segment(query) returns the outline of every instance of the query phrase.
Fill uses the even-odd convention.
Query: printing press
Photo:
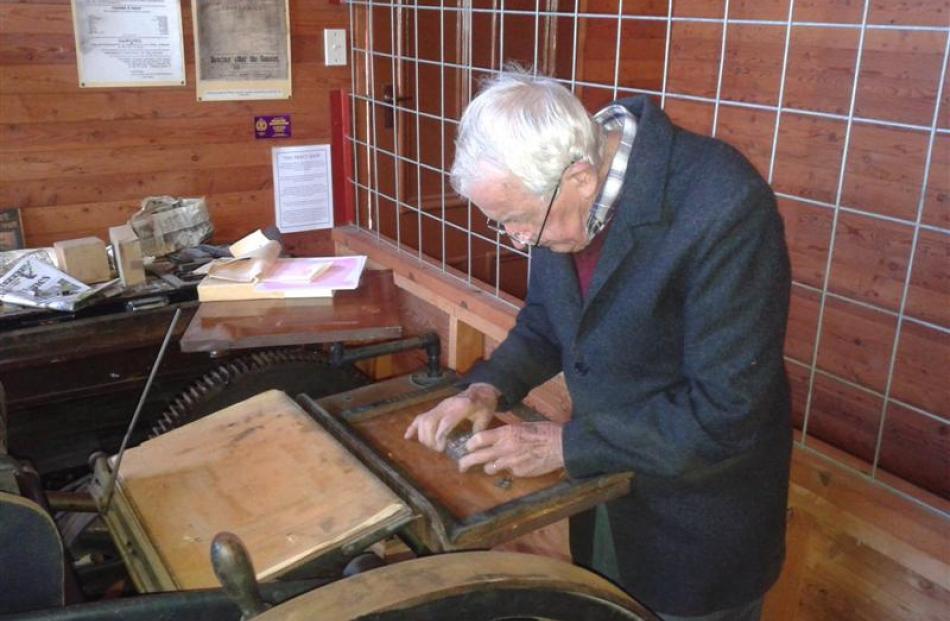
[[[4,495],[5,519],[16,520],[32,543],[16,566],[2,569],[23,573],[24,593],[47,603],[9,618],[27,619],[164,618],[266,619],[439,618],[651,619],[650,613],[608,582],[585,570],[551,558],[497,551],[493,548],[627,492],[631,474],[617,474],[573,481],[562,471],[535,478],[515,478],[504,472],[491,476],[478,469],[460,473],[457,464],[465,435],[441,454],[402,437],[411,418],[458,391],[456,373],[441,366],[438,335],[430,333],[406,337],[391,311],[392,275],[386,271],[366,273],[361,291],[326,302],[257,302],[254,309],[208,302],[188,313],[187,328],[173,327],[181,348],[219,363],[157,415],[125,450],[97,451],[88,459],[92,474],[86,485],[71,492],[47,492],[34,482],[32,500],[11,492]],[[414,350],[424,362],[417,371],[374,383],[360,374],[353,363]],[[124,578],[122,592],[93,602],[75,603],[88,582],[109,583],[107,576]],[[523,406],[498,415],[492,426],[539,418],[536,411]],[[245,373],[253,358],[274,359],[273,373]],[[16,480],[28,480],[30,467],[5,459]],[[26,337],[22,330],[4,335],[11,354]],[[303,351],[319,362],[316,367],[299,368]],[[309,387],[298,379],[323,374],[325,380]],[[73,583],[73,598],[61,587]],[[58,531],[68,526],[68,542]],[[7,369],[18,368],[8,356]]]

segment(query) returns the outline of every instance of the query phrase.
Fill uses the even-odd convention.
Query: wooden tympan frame
[[[411,463],[374,445],[360,424],[372,418],[386,416],[404,416],[414,407],[423,409],[459,391],[453,384],[457,377],[448,372],[441,381],[427,385],[420,384],[411,376],[402,376],[317,400],[301,395],[297,398],[306,411],[403,499],[421,518],[405,526],[400,533],[418,550],[426,553],[488,548],[628,493],[632,475],[628,473],[611,474],[582,480],[573,480],[557,473],[536,479],[521,479],[515,485],[525,485],[527,493],[503,499],[497,504],[486,502],[483,510],[462,515],[450,507],[451,499],[441,503],[438,496],[478,494],[478,484],[484,489],[486,476],[478,470],[434,483],[441,488],[433,491],[433,478],[423,482],[418,473],[436,464],[443,466],[450,463],[445,455],[418,449],[415,443],[405,445],[401,437],[403,426],[398,427],[399,438],[389,435],[394,452],[417,451],[421,463]],[[524,421],[539,420],[540,416],[530,408],[518,407],[511,414]],[[496,476],[497,482],[503,482],[504,476]]]

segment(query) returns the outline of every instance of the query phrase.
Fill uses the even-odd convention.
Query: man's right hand
[[[444,400],[432,409],[416,416],[405,432],[405,439],[417,438],[419,442],[431,449],[441,452],[445,449],[447,435],[461,422],[467,419],[472,422],[473,434],[486,429],[495,413],[500,392],[490,384],[478,383],[471,385],[462,392]]]

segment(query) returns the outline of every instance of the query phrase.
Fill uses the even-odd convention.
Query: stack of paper
[[[366,256],[353,256],[310,258],[279,258],[281,247],[279,242],[269,239],[258,230],[233,244],[229,248],[234,258],[216,260],[203,268],[207,275],[198,287],[199,301],[228,301],[262,299],[331,297],[336,290],[352,290],[358,287],[366,260]]]
[[[198,286],[199,300],[203,302],[263,299],[331,297],[336,290],[352,290],[358,287],[366,260],[366,256],[345,256],[339,257],[278,259],[256,278],[249,282],[220,279],[209,274]]]
[[[254,282],[238,282],[219,279],[209,275],[198,286],[199,301],[222,301],[262,299],[331,297],[336,290],[350,290],[357,289],[366,260],[366,256],[346,256],[340,257],[279,259]],[[309,280],[304,277],[309,273],[314,275]]]

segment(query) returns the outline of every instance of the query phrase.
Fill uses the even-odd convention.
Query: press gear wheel
[[[160,415],[147,436],[152,438],[270,389],[281,390],[292,396],[302,393],[317,398],[363,386],[370,381],[351,365],[332,367],[323,352],[293,348],[282,348],[261,351],[230,360],[210,371],[180,393]]]

